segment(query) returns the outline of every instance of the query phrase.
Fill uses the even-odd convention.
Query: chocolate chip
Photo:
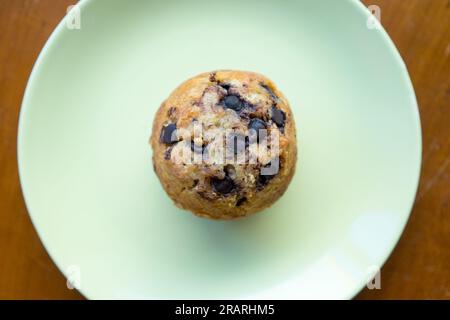
[[[274,92],[269,86],[269,85],[263,83],[259,84],[264,88],[275,101],[275,102],[279,100],[278,96],[274,93]]]
[[[222,83],[221,82],[220,86],[227,91],[231,88],[231,85],[230,84]]]
[[[171,146],[169,147],[165,150],[164,157],[165,160],[170,160],[171,158],[171,154],[173,147],[174,146]]]
[[[260,190],[261,189],[269,183],[276,175],[277,174],[271,175],[263,175],[261,170],[259,177],[258,175],[257,186]],[[271,166],[271,163],[268,164],[263,167],[268,168],[272,167]]]
[[[162,142],[166,144],[172,144],[176,142],[177,142],[175,132],[177,128],[175,124],[171,123],[166,126],[162,128],[160,139],[161,141]]]
[[[267,129],[266,128],[266,123],[262,120],[258,118],[252,118],[250,122],[248,128],[252,130],[255,130],[256,136],[257,134],[257,140],[259,143],[259,137],[260,133],[259,130]]]
[[[248,127],[250,128],[248,129],[252,129],[258,132],[258,131],[262,129],[266,129],[266,125],[264,121],[258,118],[252,118],[250,122]]]
[[[236,111],[240,111],[243,107],[243,104],[239,98],[235,95],[229,95],[225,97],[224,102],[225,106]]]
[[[228,194],[234,190],[235,186],[234,182],[233,181],[230,177],[226,176],[225,177],[224,179],[214,178],[211,181],[213,187],[216,192],[224,195]]]
[[[239,207],[240,206],[247,201],[247,198],[245,197],[241,197],[243,198],[238,199],[236,203],[236,207]]]
[[[286,117],[284,112],[274,106],[272,108],[272,116],[271,118],[273,122],[278,126],[276,127],[284,127],[285,125],[285,121]]]
[[[191,151],[197,153],[203,153],[204,145],[200,146],[199,146],[193,141],[191,141]]]
[[[260,186],[264,186],[268,184],[268,182],[274,178],[274,175],[260,175],[258,178],[258,185]]]

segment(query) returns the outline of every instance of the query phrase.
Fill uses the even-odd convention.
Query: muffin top
[[[191,192],[204,199],[218,201],[231,207],[243,206],[279,177],[290,173],[296,156],[295,135],[295,124],[287,101],[270,80],[261,75],[252,72],[234,71],[217,71],[202,74],[185,82],[175,90],[159,109],[155,119],[151,141],[154,161],[161,163],[162,169],[155,168],[159,177],[162,170],[170,172],[171,176]]]

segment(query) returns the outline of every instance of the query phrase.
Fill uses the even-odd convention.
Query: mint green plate
[[[30,216],[47,250],[61,271],[89,298],[181,298],[185,299],[210,298],[351,298],[363,287],[376,268],[382,266],[397,242],[407,221],[417,189],[421,160],[421,137],[419,115],[414,93],[405,65],[385,31],[368,27],[369,12],[357,1],[306,0],[302,1],[209,1],[85,0],[80,2],[81,29],[68,29],[65,20],[58,26],[43,50],[31,75],[22,106],[18,142],[20,178]],[[274,206],[262,213],[239,221],[219,222],[204,220],[176,208],[165,194],[152,169],[148,140],[155,111],[172,90],[184,80],[199,73],[216,69],[239,69],[261,72],[273,80],[290,100],[298,126],[299,161],[296,175],[286,194]]]

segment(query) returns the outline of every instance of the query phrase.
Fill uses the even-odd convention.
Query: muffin
[[[257,73],[240,71],[217,71],[201,74],[184,82],[163,102],[155,116],[150,142],[153,152],[153,167],[164,189],[177,206],[190,211],[200,217],[225,220],[246,216],[268,207],[281,197],[286,190],[295,172],[297,154],[296,129],[293,116],[287,100],[271,80]]]

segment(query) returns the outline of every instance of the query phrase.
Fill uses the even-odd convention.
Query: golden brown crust
[[[178,207],[189,210],[198,216],[216,219],[233,219],[259,211],[273,204],[286,190],[294,174],[297,156],[296,132],[294,119],[287,100],[272,81],[257,73],[238,71],[217,71],[201,74],[188,80],[175,89],[168,99],[162,103],[154,119],[151,140],[154,167],[164,189]],[[280,170],[267,184],[258,187],[258,176],[261,166],[266,160],[257,159],[262,162],[255,165],[236,165],[232,166],[237,188],[225,196],[215,191],[210,182],[215,177],[222,179],[229,168],[224,165],[213,165],[181,164],[174,161],[178,151],[189,147],[182,141],[171,145],[161,141],[161,132],[167,124],[174,123],[178,129],[183,128],[192,131],[192,123],[194,119],[201,119],[204,129],[209,130],[220,128],[233,129],[243,133],[248,133],[248,124],[251,118],[257,117],[266,121],[269,130],[279,133]],[[240,97],[250,107],[238,114],[235,110],[226,109],[223,105],[223,98],[231,93]],[[281,128],[271,120],[271,114],[274,106],[285,113],[285,125]]]

